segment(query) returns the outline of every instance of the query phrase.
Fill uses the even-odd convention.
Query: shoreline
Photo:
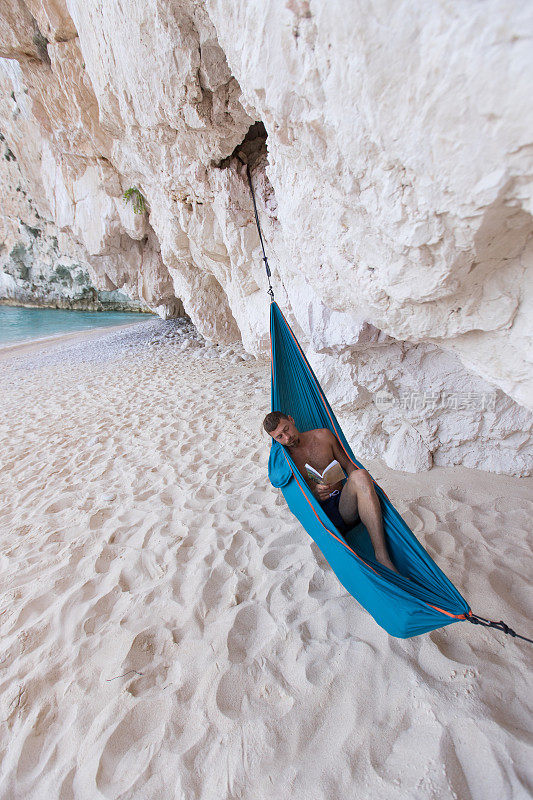
[[[10,298],[0,298],[0,306],[33,309],[47,309],[69,311],[84,311],[98,313],[112,312],[125,313],[141,313],[150,315],[155,313],[148,308],[133,308],[120,303],[105,303],[99,302],[87,303],[84,305],[77,305],[75,301],[62,305],[57,305],[58,300],[48,303],[35,303],[20,301]]]
[[[144,320],[138,322],[124,323],[117,325],[100,326],[95,328],[65,333],[56,334],[36,339],[26,340],[6,345],[0,345],[0,361],[5,360],[10,357],[33,352],[41,348],[49,348],[55,344],[59,344],[73,340],[77,340],[82,341],[101,337],[106,332],[116,331],[144,323]]]

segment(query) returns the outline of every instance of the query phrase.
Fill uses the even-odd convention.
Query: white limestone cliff
[[[532,12],[523,2],[377,2],[363,6],[342,0],[324,4],[310,1],[126,0],[122,3],[91,4],[77,0],[0,1],[0,128],[34,210],[18,207],[13,188],[0,176],[7,199],[3,225],[14,247],[36,212],[55,231],[60,254],[74,253],[99,289],[121,289],[166,317],[186,311],[205,338],[228,344],[241,339],[247,350],[263,358],[268,352],[268,295],[250,195],[238,153],[243,151],[250,162],[278,302],[287,314],[361,458],[380,454],[395,468],[412,470],[457,463],[515,475],[531,471],[532,346],[531,273],[533,260],[531,107],[530,94]],[[146,200],[147,213],[136,215],[121,195],[136,186]]]

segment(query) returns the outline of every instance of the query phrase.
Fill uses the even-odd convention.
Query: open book
[[[337,460],[333,460],[324,470],[322,474],[316,470],[307,463],[305,465],[308,477],[318,483],[322,483],[330,485],[334,485],[345,478],[344,472],[341,466]]]

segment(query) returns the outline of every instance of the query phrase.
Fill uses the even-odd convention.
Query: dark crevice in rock
[[[41,32],[35,19],[33,19],[33,26],[34,30],[33,34],[32,41],[35,46],[40,59],[49,66],[51,66],[51,60],[47,49],[48,41],[44,35]]]
[[[243,181],[247,182],[246,174],[244,170],[243,164],[248,164],[251,174],[257,201],[268,215],[273,224],[277,224],[277,203],[274,191],[266,173],[266,169],[268,165],[267,132],[262,121],[256,121],[248,130],[242,142],[235,147],[231,155],[217,163],[213,162],[213,166],[223,169],[232,168],[241,175]]]
[[[224,169],[229,167],[237,159],[248,163],[252,172],[260,160],[264,158],[268,164],[267,140],[268,136],[266,129],[262,121],[256,121],[248,130],[242,142],[236,146],[230,155],[217,163],[213,162],[213,166]]]

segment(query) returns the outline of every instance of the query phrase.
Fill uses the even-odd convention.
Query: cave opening
[[[251,173],[261,163],[268,162],[267,140],[268,136],[266,129],[262,121],[255,121],[250,127],[241,143],[237,145],[229,156],[213,165],[222,169],[230,167],[231,163],[236,159],[249,164]]]

